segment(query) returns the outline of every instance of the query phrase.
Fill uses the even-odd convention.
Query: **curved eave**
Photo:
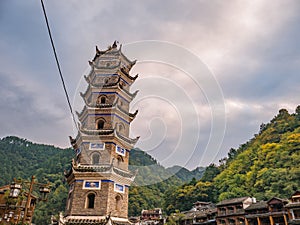
[[[127,137],[124,136],[120,134],[116,131],[115,132],[116,137],[117,137],[121,140],[126,142],[127,144],[131,145],[135,145],[137,141],[138,141],[140,137],[139,136],[134,139]]]
[[[87,108],[85,104],[81,112],[80,113],[77,111],[76,110],[76,114],[79,120],[83,117],[84,117],[84,115],[87,110]]]
[[[80,92],[80,95],[84,100],[86,104],[86,98],[89,92],[91,92],[90,88],[90,84],[87,89],[84,93],[82,92]]]
[[[123,58],[126,62],[127,60],[127,62],[131,67],[135,65],[137,61],[138,60],[133,60],[133,61],[129,59],[122,53],[121,49],[122,45],[121,44],[119,50],[121,58]]]
[[[82,165],[77,165],[79,166],[74,166],[74,170],[76,171],[83,172],[108,172],[112,170],[112,165],[97,166],[93,165],[86,166]]]
[[[129,72],[131,68],[123,67],[122,67],[118,70],[132,81],[134,81],[138,78],[138,74],[137,74],[133,77],[129,75]]]
[[[127,62],[127,64],[131,65],[132,67],[136,62],[136,60],[132,61],[127,58],[121,51],[122,46],[121,44],[118,50],[117,46],[118,48],[117,43],[115,40],[114,43],[106,49],[107,50],[102,51],[98,49],[98,46],[96,46],[96,53],[92,61],[96,61],[101,55],[110,54],[118,54],[123,60]]]
[[[119,84],[120,91],[121,89],[123,91],[132,99],[130,100],[134,99],[139,91],[140,90],[137,90],[133,93],[131,93],[124,88],[123,89],[122,85]]]
[[[91,172],[108,173],[114,173],[114,174],[133,180],[135,177],[137,175],[129,171],[125,171],[113,166],[112,164],[110,165],[106,165],[102,166],[92,165],[85,166],[83,165],[75,166],[73,167],[74,171],[83,172]]]
[[[136,175],[137,174],[134,174],[129,171],[124,171],[115,167],[113,167],[113,171],[114,173],[123,177],[125,177],[131,179],[133,181]]]
[[[65,178],[68,179],[70,178],[73,173],[73,165],[72,167],[69,171],[65,171],[64,174]]]
[[[114,133],[114,129],[109,129],[93,130],[89,130],[80,128],[80,132],[87,135],[110,135]]]
[[[135,118],[138,112],[138,110],[137,110],[133,113],[129,113],[125,110],[123,109],[118,105],[116,105],[116,108],[124,114],[130,118],[130,122]]]

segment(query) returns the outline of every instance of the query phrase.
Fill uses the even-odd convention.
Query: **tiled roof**
[[[291,202],[287,204],[284,206],[287,208],[300,207],[300,202]]]
[[[250,197],[238,197],[240,198],[236,198],[228,199],[224,200],[216,204],[218,206],[233,204],[241,203]]]
[[[266,201],[259,201],[261,202],[254,203],[250,205],[250,206],[245,209],[247,211],[253,210],[255,209],[259,209],[268,208],[268,205]]]

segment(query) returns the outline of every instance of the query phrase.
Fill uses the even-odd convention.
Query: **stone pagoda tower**
[[[62,220],[62,224],[70,225],[77,224],[100,224],[109,223],[124,224],[128,223],[127,215],[128,213],[128,188],[136,175],[128,170],[129,155],[130,149],[132,149],[138,138],[132,139],[129,136],[130,123],[135,117],[137,113],[129,113],[129,105],[138,92],[130,93],[130,87],[137,77],[133,77],[128,74],[130,70],[136,61],[131,61],[121,52],[121,48],[115,42],[106,51],[100,51],[96,46],[96,54],[93,60],[89,62],[91,69],[90,73],[84,77],[88,85],[86,92],[81,94],[85,104],[82,111],[77,113],[79,120],[79,133],[75,139],[70,137],[71,143],[76,153],[76,157],[72,160],[72,167],[70,171],[65,174],[69,187],[69,191],[65,214]]]

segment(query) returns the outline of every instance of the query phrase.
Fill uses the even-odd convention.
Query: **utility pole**
[[[25,208],[24,216],[22,221],[22,225],[24,225],[27,218],[28,208],[29,210],[31,200],[31,196],[33,188],[35,176],[32,176],[31,179],[29,190],[26,203]]]

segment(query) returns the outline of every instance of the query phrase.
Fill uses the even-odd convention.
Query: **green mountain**
[[[170,173],[175,175],[176,177],[185,182],[189,182],[190,181],[194,178],[197,180],[198,180],[202,177],[205,170],[205,167],[198,167],[191,171],[183,167],[177,165],[167,168],[167,171]]]
[[[208,201],[217,202],[226,199],[244,196],[253,196],[260,200],[266,200],[272,197],[287,198],[295,191],[300,189],[300,106],[298,106],[294,114],[289,114],[287,110],[281,109],[278,114],[267,124],[261,124],[259,133],[255,134],[253,138],[244,144],[240,145],[238,149],[230,149],[227,157],[220,159],[220,165],[211,164],[205,170],[201,179],[192,181],[165,193],[164,208],[168,214],[177,210],[183,211],[191,209],[193,202],[200,201]]]
[[[296,190],[300,188],[300,106],[298,106],[294,114],[289,114],[287,110],[281,109],[278,114],[267,124],[262,124],[259,133],[254,136],[251,140],[241,146],[237,149],[231,149],[225,162],[221,167],[223,167],[223,171],[215,177],[214,181],[219,193],[219,200],[241,196],[253,196],[259,199],[268,199],[274,196],[286,198],[292,194]]]

